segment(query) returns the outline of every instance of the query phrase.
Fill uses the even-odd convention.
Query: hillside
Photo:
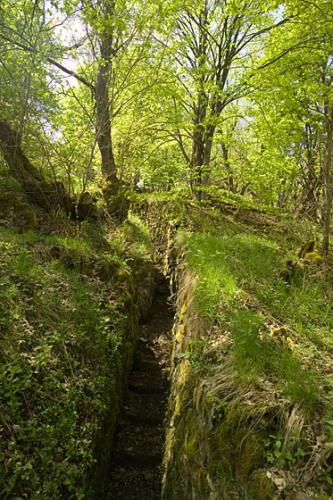
[[[287,260],[297,260],[297,248],[313,229],[294,221],[296,226],[286,225],[284,217],[240,206],[231,209],[229,202],[217,209],[189,204],[186,208],[181,203],[175,213],[175,203],[145,199],[154,241],[161,243],[159,224],[154,223],[159,212],[169,229],[169,240],[160,247],[159,254],[167,253],[167,272],[172,284],[177,309],[172,338],[172,369],[166,442],[164,490],[166,498],[187,498],[191,490],[193,498],[243,498],[244,494],[252,498],[303,498],[326,498],[332,492],[332,283],[332,270],[321,261],[303,260],[290,280],[286,281],[283,271]],[[172,212],[177,221],[169,223]]]
[[[138,323],[140,316],[148,314],[153,292],[153,250],[156,264],[168,279],[175,315],[171,339],[170,394],[165,428],[163,498],[198,498],[243,498],[244,491],[252,498],[297,498],[301,494],[314,498],[326,498],[332,488],[332,333],[333,277],[331,269],[321,260],[313,261],[297,258],[297,248],[314,230],[314,226],[286,223],[285,215],[263,211],[225,197],[215,207],[185,201],[176,194],[171,202],[163,196],[136,196],[132,202],[134,211],[122,224],[109,220],[101,226],[87,222],[75,223],[58,216],[45,219],[26,200],[21,215],[17,205],[17,197],[25,198],[18,190],[13,198],[16,214],[3,219],[1,231],[1,341],[2,461],[1,488],[4,499],[19,495],[30,499],[48,495],[52,498],[96,496],[88,485],[94,476],[108,490],[108,474],[117,424],[130,395],[124,391],[140,329]],[[132,411],[148,432],[149,420],[143,408],[132,406]],[[283,271],[287,260],[300,261],[295,273],[286,280]],[[33,214],[34,228],[25,230],[22,218],[28,209]],[[140,474],[126,492],[143,488]],[[148,377],[144,392],[154,392],[155,383]],[[134,444],[139,437],[127,436]],[[105,434],[100,445],[99,432]]]
[[[333,500],[333,249],[332,240],[333,190],[333,0],[27,0],[0,0],[0,500]]]
[[[112,436],[120,410],[124,385],[131,363],[138,330],[138,320],[149,308],[153,283],[152,267],[149,262],[150,246],[145,229],[133,218],[120,225],[109,224],[97,228],[90,223],[80,224],[71,222],[61,217],[45,217],[18,192],[10,198],[5,192],[6,212],[1,222],[0,234],[1,256],[0,287],[1,349],[0,378],[1,419],[0,423],[1,441],[0,449],[1,463],[0,484],[1,498],[84,498],[97,459],[103,466],[103,453],[108,457],[111,451]],[[27,212],[33,221],[33,229],[24,228]],[[102,445],[98,444],[101,431],[103,436]],[[104,434],[109,437],[110,442],[104,442]]]

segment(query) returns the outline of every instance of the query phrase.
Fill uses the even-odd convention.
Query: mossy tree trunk
[[[129,209],[129,204],[126,194],[126,188],[117,175],[117,165],[114,157],[112,137],[112,106],[110,106],[109,89],[113,60],[121,46],[120,41],[117,36],[115,27],[116,23],[115,0],[102,0],[99,4],[99,8],[105,21],[101,26],[97,34],[100,51],[100,55],[95,87],[94,88],[94,94],[96,105],[96,136],[101,157],[101,167],[103,178],[103,184],[102,191],[108,210],[111,215],[122,219],[126,217]]]
[[[19,181],[29,199],[35,204],[49,212],[61,208],[70,214],[74,212],[74,202],[61,182],[53,182],[46,179],[30,162],[23,152],[20,144],[18,134],[5,122],[0,122],[0,149],[7,164],[11,175]]]

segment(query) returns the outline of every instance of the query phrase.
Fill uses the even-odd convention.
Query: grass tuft
[[[197,233],[187,237],[187,258],[192,271],[198,275],[198,282],[195,292],[196,305],[201,314],[216,324],[223,331],[228,331],[233,339],[233,360],[235,372],[243,383],[254,383],[263,377],[271,379],[292,403],[301,405],[309,413],[319,406],[321,396],[318,388],[322,383],[320,370],[316,370],[311,361],[314,356],[318,356],[318,348],[322,349],[319,356],[324,364],[329,355],[329,347],[332,343],[333,317],[330,313],[333,306],[333,300],[328,300],[330,285],[325,276],[312,274],[310,267],[289,286],[279,277],[279,271],[286,256],[274,240],[242,231],[237,234],[218,235]]]

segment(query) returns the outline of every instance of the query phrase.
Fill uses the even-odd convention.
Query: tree
[[[110,115],[109,94],[109,87],[111,75],[112,63],[112,59],[116,54],[119,47],[119,40],[116,35],[115,30],[115,0],[103,0],[95,7],[92,2],[87,10],[85,18],[94,29],[100,51],[95,85],[93,89],[96,105],[96,134],[102,162],[101,167],[103,176],[108,178],[114,182],[117,182],[117,175],[112,143],[112,132]]]
[[[208,181],[209,168],[216,129],[226,107],[244,95],[247,83],[242,77],[242,70],[251,58],[249,49],[250,45],[259,48],[258,41],[261,37],[273,29],[286,23],[287,18],[274,23],[268,13],[266,5],[259,1],[244,1],[232,2],[228,0],[221,1],[211,0],[198,0],[194,2],[187,2],[176,18],[174,35],[177,40],[176,59],[176,66],[178,70],[178,80],[186,91],[186,101],[182,104],[190,114],[192,123],[190,161],[192,185],[197,185],[197,197],[201,197],[201,186]]]
[[[326,137],[326,152],[323,172],[325,187],[325,197],[323,211],[323,241],[322,248],[323,254],[326,258],[329,253],[331,221],[331,217],[333,194],[333,168],[332,164],[333,148],[333,99],[328,105],[326,109],[327,128]]]

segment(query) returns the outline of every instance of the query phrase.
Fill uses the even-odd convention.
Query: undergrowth
[[[285,255],[274,241],[255,235],[242,233],[219,236],[196,233],[187,239],[188,252],[187,257],[191,266],[199,276],[199,283],[195,291],[197,304],[201,313],[211,320],[217,321],[221,328],[228,328],[234,340],[233,354],[235,369],[242,381],[254,381],[263,374],[275,377],[280,382],[286,395],[296,402],[311,410],[319,404],[320,396],[318,388],[322,383],[320,370],[315,370],[312,361],[314,357],[321,358],[323,365],[333,344],[333,318],[331,314],[333,303],[329,278],[323,274],[316,273],[314,268],[306,269],[302,275],[289,285],[282,280],[279,274]]]
[[[182,236],[186,249],[186,259],[191,270],[198,278],[194,293],[194,308],[211,326],[211,339],[209,334],[203,337],[206,347],[197,350],[194,342],[189,345],[190,353],[187,359],[195,361],[195,371],[200,367],[201,375],[213,384],[228,385],[228,364],[224,366],[229,355],[232,363],[232,376],[236,385],[229,388],[235,394],[252,393],[258,396],[257,408],[251,409],[260,427],[260,414],[274,410],[275,417],[270,425],[270,437],[266,442],[265,452],[268,466],[273,466],[283,479],[283,484],[291,483],[290,471],[294,470],[296,478],[318,485],[319,491],[330,489],[332,468],[328,460],[333,434],[333,385],[331,356],[333,345],[333,293],[331,271],[322,265],[308,264],[288,283],[279,275],[285,260],[293,255],[292,250],[298,245],[295,240],[291,246],[285,227],[286,238],[271,236],[268,231],[262,234],[248,225],[227,222],[214,226],[209,222],[207,232],[196,232]],[[244,400],[244,419],[251,412]],[[223,406],[223,399],[213,404],[218,407]],[[290,438],[293,432],[297,438]]]
[[[222,498],[234,498],[235,491],[250,498],[295,498],[298,493],[326,499],[331,487],[332,464],[333,408],[332,401],[333,387],[331,354],[333,343],[333,296],[331,271],[323,266],[306,263],[287,284],[281,273],[287,259],[295,259],[297,247],[313,236],[318,229],[312,223],[301,222],[278,210],[267,211],[245,199],[231,198],[221,193],[221,198],[207,199],[202,203],[175,198],[170,205],[161,197],[144,196],[150,226],[159,255],[167,250],[167,271],[171,277],[177,308],[173,339],[173,382],[169,408],[172,425],[166,440],[167,486],[171,489],[184,486],[184,492],[189,490],[189,484],[205,498],[209,496],[205,488]],[[156,229],[156,216],[165,221],[166,235]]]
[[[121,343],[127,320],[124,305],[128,299],[128,291],[122,295],[121,279],[125,275],[129,288],[131,281],[131,261],[137,256],[149,252],[137,221],[126,222],[115,231],[115,239],[98,237],[93,227],[82,225],[77,235],[61,234],[46,235],[30,230],[19,234],[13,229],[1,229],[0,234],[0,435],[0,498],[84,498],[84,476],[94,462],[94,440],[109,404],[110,375],[113,369],[114,357]],[[119,249],[124,237],[128,243],[126,251]],[[108,263],[110,274],[103,276]]]

